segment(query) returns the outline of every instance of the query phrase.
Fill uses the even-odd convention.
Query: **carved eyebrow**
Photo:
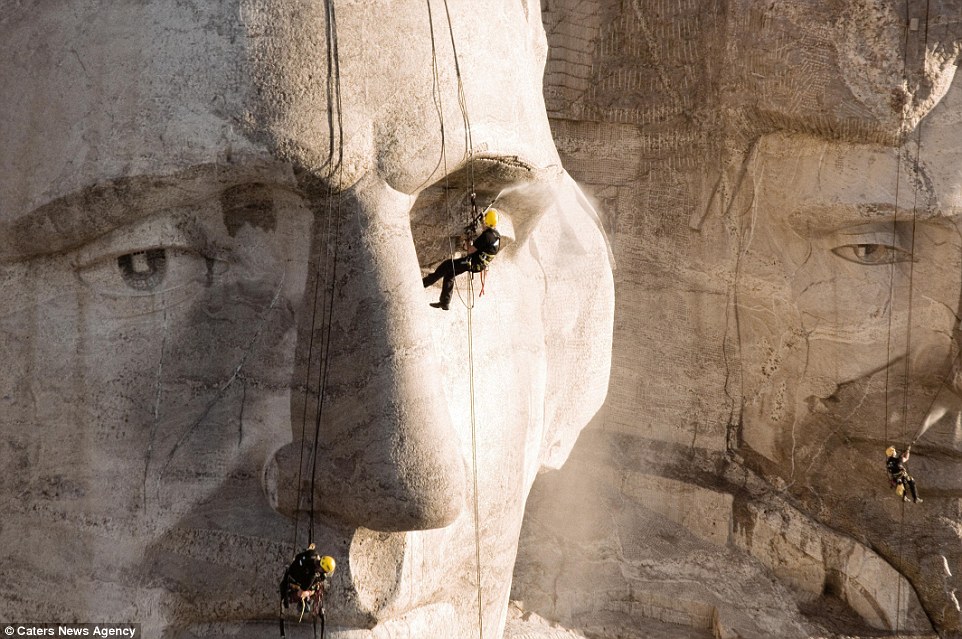
[[[0,262],[7,262],[70,250],[87,243],[115,229],[143,218],[151,212],[150,201],[157,198],[158,191],[169,191],[177,185],[173,179],[150,176],[135,176],[92,185],[51,201],[12,221],[0,221],[0,233],[6,240],[0,250]]]
[[[292,188],[294,181],[289,169],[279,171],[276,163],[261,162],[253,164],[221,165],[199,165],[169,175],[146,175],[126,176],[94,184],[46,203],[19,217],[9,220],[0,220],[0,264],[12,262],[74,249],[116,229],[144,218],[166,208],[189,205],[218,195],[228,188],[249,181],[272,183],[284,188]]]
[[[820,232],[832,232],[847,228],[870,224],[881,224],[907,221],[926,222],[939,219],[949,219],[941,210],[912,209],[912,201],[908,200],[897,208],[891,203],[865,203],[810,206],[798,208],[787,215],[786,220],[792,228],[801,233]]]

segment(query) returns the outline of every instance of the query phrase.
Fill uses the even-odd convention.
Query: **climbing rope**
[[[441,85],[433,11],[430,0],[426,3],[428,17],[431,45],[432,73],[432,96],[438,115],[441,142],[438,162],[419,188],[423,187],[440,167],[442,171],[445,192],[449,191],[449,175],[446,152],[446,133]],[[452,237],[448,236],[448,259],[453,273],[456,250]],[[463,300],[460,294],[460,290],[457,290],[459,298]],[[455,64],[457,65],[456,55]]]
[[[475,560],[477,587],[478,624],[479,638],[484,639],[483,619],[483,598],[481,578],[481,543],[478,480],[476,412],[473,347],[473,309],[474,305],[473,274],[469,271],[467,312],[467,335],[469,390],[469,403],[471,430],[474,529],[475,535]],[[462,117],[466,167],[470,201],[469,216],[465,228],[469,228],[478,219],[473,158],[474,154],[472,132],[464,90],[463,80],[458,57],[456,41],[450,11],[447,0],[443,0],[454,63],[457,86],[458,103]],[[442,157],[446,164],[444,131],[442,126]],[[435,55],[433,18],[431,25],[432,55]],[[435,67],[435,77],[437,83],[437,72]],[[443,109],[439,107],[439,112],[443,114]],[[428,4],[430,17],[430,0]],[[445,163],[445,177],[447,172]]]
[[[911,358],[912,323],[914,299],[914,273],[918,202],[918,180],[913,180],[914,186],[909,253],[905,348],[905,359],[903,367],[901,421],[900,437],[907,433]],[[893,223],[893,237],[898,235],[899,192],[902,157],[904,143],[905,111],[903,108],[900,120],[899,135],[896,159],[896,181]],[[889,310],[887,344],[887,361],[891,361],[891,348],[892,318],[895,298],[894,293],[894,280],[898,262],[894,260],[890,267]],[[905,499],[904,492],[900,510],[898,541],[898,565],[900,570],[903,563],[903,555],[905,543]],[[910,15],[910,0],[906,0],[902,61],[903,65],[902,76],[906,78],[907,70],[908,40],[911,20]],[[902,577],[900,573],[897,585],[895,633],[899,633],[901,629],[902,587]],[[920,118],[916,131],[916,152],[914,163],[916,170],[920,170],[923,122]],[[889,401],[889,372],[890,366],[886,366],[885,385],[885,438],[888,443]],[[927,48],[930,9],[930,1],[926,0],[922,52]],[[929,408],[931,410],[942,387],[937,389]],[[947,375],[951,375],[951,366]],[[914,439],[908,446],[914,444]]]
[[[313,438],[308,460],[311,466],[308,542],[313,544],[315,516],[315,500],[319,441],[326,389],[330,372],[330,351],[338,260],[338,238],[340,230],[340,199],[335,200],[332,189],[328,196],[328,221],[327,232],[328,246],[334,245],[331,260],[325,262],[323,277],[317,265],[311,325],[311,336],[308,346],[308,372],[302,421],[302,431],[298,478],[297,505],[301,504],[302,480],[301,474],[307,442],[306,431],[307,398],[309,394],[320,283],[330,281],[330,294],[322,310],[322,341],[318,367],[317,399]],[[333,163],[336,136],[337,160],[331,171],[332,179],[336,171],[340,175],[343,169],[343,128],[336,18],[333,0],[326,0],[328,55],[328,126],[330,134],[329,160]],[[473,342],[472,303],[468,307],[468,335],[469,385],[474,493],[475,556],[477,579],[479,635],[483,638],[483,615],[480,558],[480,533],[478,487]],[[446,136],[431,3],[427,2],[432,48],[432,63],[434,78],[434,95],[441,131],[441,152],[438,163],[447,181]],[[446,0],[444,4],[454,59],[458,90],[458,98],[465,129],[465,156],[469,161],[473,154],[473,143],[449,7]],[[468,179],[473,207],[475,187],[473,163],[467,161]],[[295,517],[294,548],[297,548],[297,517]],[[469,278],[470,296],[473,302],[473,286]]]
[[[483,609],[481,575],[481,546],[478,481],[476,413],[473,347],[473,318],[474,298],[473,273],[469,273],[468,286],[468,296],[472,303],[467,306],[467,335],[470,411],[473,488],[473,506],[475,541],[478,619],[479,637],[483,639]],[[476,212],[476,203],[473,208]]]
[[[444,0],[444,4],[447,20],[454,61],[457,82],[458,96],[458,100],[464,126],[465,148],[466,158],[470,160],[473,155],[473,142],[472,133],[464,89],[463,81],[458,58],[457,50],[449,8],[447,0]],[[468,163],[469,177],[469,181],[471,185],[471,193],[474,194],[474,177],[473,164]]]
[[[292,546],[292,557],[296,556],[298,547],[297,543],[299,524],[299,517],[297,513],[301,503],[302,489],[302,476],[306,437],[307,414],[310,394],[310,383],[313,357],[314,339],[317,311],[318,291],[321,279],[319,271],[319,265],[315,263],[315,280],[312,301],[312,312],[310,333],[308,345],[308,357],[307,376],[304,393],[304,403],[302,412],[297,481],[297,494],[295,506]],[[327,217],[328,226],[330,226],[331,218]],[[317,383],[320,385],[320,376]]]
[[[888,304],[889,308],[887,332],[886,354],[884,408],[884,429],[886,445],[890,442],[888,433],[889,419],[889,397],[892,326],[894,311],[895,292],[894,287],[895,277],[898,263],[894,260],[889,266],[889,289]],[[897,237],[898,229],[899,201],[902,157],[903,135],[905,123],[905,112],[904,107],[901,111],[896,150],[896,170],[892,230],[893,237]],[[909,18],[909,0],[906,0],[905,24],[902,51],[902,77],[906,79]],[[904,499],[901,503],[898,542],[898,571],[902,565],[902,553],[904,537]],[[901,616],[901,588],[902,576],[900,572],[897,582],[897,589],[895,617],[895,633],[899,633]],[[906,349],[910,346],[907,342]],[[907,354],[906,359],[910,359]]]
[[[303,500],[303,473],[305,466],[305,449],[307,445],[307,415],[311,390],[311,377],[314,366],[315,337],[317,324],[319,290],[322,282],[330,282],[329,295],[325,297],[321,315],[323,319],[321,351],[319,355],[315,422],[308,460],[311,466],[308,530],[308,548],[313,544],[314,536],[317,462],[321,423],[330,367],[330,351],[337,272],[340,225],[340,197],[335,197],[335,187],[343,176],[343,127],[336,17],[333,0],[326,0],[327,71],[328,127],[329,134],[327,212],[325,230],[318,238],[318,259],[314,266],[314,284],[304,392],[304,404],[302,412],[296,495],[293,523],[292,556],[297,555],[301,504]],[[323,607],[318,599],[313,612],[312,627],[314,638],[318,637],[318,618],[320,618],[320,638],[324,638],[325,620]],[[279,616],[281,636],[284,636],[283,606],[286,593],[282,582]],[[333,247],[331,258],[323,260],[323,271],[320,260]],[[305,611],[305,601],[301,600],[301,620]]]
[[[327,305],[327,315],[324,327],[324,346],[321,357],[321,370],[319,382],[319,393],[315,423],[315,430],[312,444],[309,543],[313,542],[314,532],[318,449],[326,389],[330,370],[330,347],[333,324],[333,314],[336,288],[341,214],[341,198],[335,195],[333,185],[329,190],[327,199],[329,216],[334,218],[332,235],[329,237],[328,248],[333,244],[333,254],[331,259],[330,296]],[[328,114],[330,137],[330,154],[333,162],[334,136],[333,111],[336,110],[337,132],[337,160],[330,169],[331,182],[338,185],[343,175],[343,125],[336,15],[333,0],[327,0],[326,4],[327,14],[328,66]],[[334,179],[336,173],[338,178]]]

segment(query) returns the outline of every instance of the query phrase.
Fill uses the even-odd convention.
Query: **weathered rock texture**
[[[889,634],[962,637],[958,597],[962,564],[957,338],[962,249],[956,220],[962,196],[962,89],[955,78],[962,10],[958,0],[775,2],[549,0],[540,9],[533,1],[383,2],[149,0],[136,2],[6,2],[0,13],[0,339],[0,500],[0,620],[140,621],[149,637],[259,637],[275,632],[275,584],[291,554],[310,538],[339,561],[328,603],[328,636],[336,639],[512,637],[796,637]],[[453,311],[430,310],[419,277],[449,256],[472,211],[469,193],[500,208],[505,244],[478,299],[463,278]],[[926,502],[903,506],[887,487],[881,451],[917,438],[911,463]],[[539,469],[560,465],[605,395],[610,367],[613,381],[603,412],[581,438],[564,471],[546,474],[533,492],[510,607],[507,602],[525,499]],[[594,212],[561,165],[596,193],[618,268],[614,315],[609,254]],[[923,433],[920,426],[932,409],[944,415]]]
[[[962,636],[962,485],[957,368],[962,245],[958,225],[962,191],[962,78],[958,78],[962,8],[958,2],[670,2],[550,1],[543,12],[550,47],[544,94],[564,166],[599,198],[618,267],[611,389],[601,416],[583,433],[565,468],[539,478],[530,498],[512,594],[522,612],[511,628],[525,637],[571,630],[589,637],[673,637]],[[915,441],[930,409],[946,414],[916,440],[908,466],[919,482],[924,504],[904,504],[892,493],[884,469],[885,447]]]
[[[3,2],[0,18],[0,448],[0,621],[139,622],[148,637],[264,637],[277,632],[278,582],[293,554],[311,540],[338,561],[327,603],[327,639],[499,636],[505,623],[513,564],[527,490],[543,465],[558,466],[606,396],[614,292],[609,255],[597,216],[558,162],[541,96],[546,43],[537,3],[494,0],[465,2],[194,0]],[[501,211],[502,246],[484,287],[462,276],[451,312],[429,308],[438,288],[423,289],[421,276],[447,258],[472,215],[471,193]],[[291,636],[312,636],[310,623],[288,625]]]

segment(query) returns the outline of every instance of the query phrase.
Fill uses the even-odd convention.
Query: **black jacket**
[[[310,590],[324,581],[326,576],[320,565],[321,556],[314,550],[306,550],[296,556],[288,568],[285,576],[285,580],[296,585],[303,590]]]
[[[901,456],[897,454],[896,456],[888,457],[886,461],[886,464],[888,471],[893,478],[897,478],[906,472]]]
[[[474,240],[473,245],[476,251],[471,254],[471,266],[473,271],[480,271],[486,269],[500,249],[500,245],[501,235],[496,229],[488,227]]]

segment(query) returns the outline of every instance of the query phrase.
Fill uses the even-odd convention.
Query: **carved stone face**
[[[583,198],[557,163],[540,92],[544,42],[537,3],[486,1],[451,7],[450,27],[443,3],[334,3],[336,16],[322,2],[104,2],[11,11],[0,20],[0,50],[17,64],[2,67],[0,177],[0,423],[2,460],[4,611],[6,617],[129,620],[194,636],[263,636],[277,611],[277,583],[289,559],[310,540],[339,562],[326,603],[328,637],[477,637],[480,613],[487,636],[501,628],[525,497],[540,466],[560,463],[606,393],[614,287],[604,237]],[[428,307],[439,291],[421,288],[421,275],[442,260],[472,214],[468,194],[473,188],[482,207],[497,198],[504,244],[473,307],[466,277],[448,313]]]
[[[796,134],[762,137],[750,162],[739,213],[742,231],[737,290],[737,313],[743,365],[744,408],[741,451],[752,465],[798,499],[814,517],[871,544],[910,579],[929,615],[941,630],[957,632],[961,621],[952,594],[959,580],[945,572],[942,556],[956,566],[961,555],[958,507],[962,491],[958,462],[962,445],[954,371],[958,352],[959,299],[962,288],[962,245],[958,225],[962,163],[956,142],[962,115],[958,85],[901,149],[826,141]],[[885,447],[895,444],[900,450],[917,438],[909,465],[926,503],[902,512],[883,469]],[[936,407],[946,407],[948,415],[922,434],[925,417]]]

